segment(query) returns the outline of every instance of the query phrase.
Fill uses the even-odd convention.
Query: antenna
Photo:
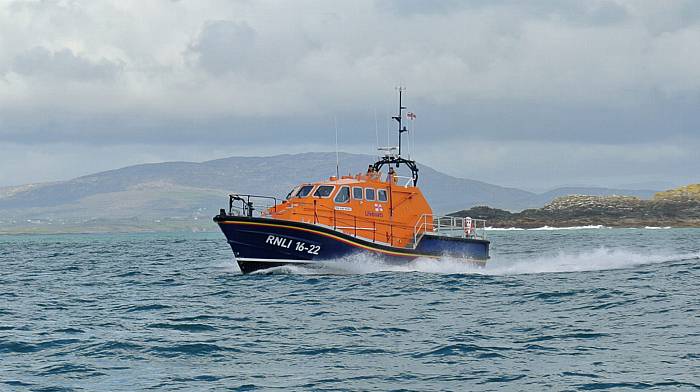
[[[389,119],[388,121],[389,116],[386,116],[385,118],[385,122],[387,133],[387,142],[386,146],[389,147],[391,143],[390,140],[390,132]]]
[[[378,150],[380,146],[379,141],[378,129],[378,125],[377,112],[375,107],[374,112],[375,131],[376,142],[376,146],[377,150]]]
[[[338,179],[340,178],[339,173],[339,161],[338,140],[338,131],[337,118],[338,117],[334,116],[335,134],[335,140],[336,160],[336,178]]]
[[[415,132],[416,126],[416,118],[415,113],[414,115],[411,122],[412,127],[411,128],[410,138],[411,142],[411,152],[414,157],[415,155],[415,140],[416,130]]]
[[[397,116],[392,116],[392,118],[398,122],[398,155],[401,156],[402,144],[402,133],[408,132],[408,129],[402,125],[402,120],[403,116],[402,114],[404,109],[407,109],[402,104],[402,93],[407,90],[403,86],[399,86],[397,89],[399,93],[399,108]]]
[[[404,155],[408,156],[408,159],[410,159],[410,147],[411,149],[410,140],[410,135],[408,135],[409,137],[404,139],[403,141],[404,147],[403,146]]]

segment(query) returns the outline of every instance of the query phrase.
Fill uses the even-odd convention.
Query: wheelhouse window
[[[322,185],[317,188],[313,195],[315,197],[327,198],[330,197],[331,193],[333,192],[334,186],[326,185]]]
[[[312,189],[313,189],[313,185],[303,185],[296,194],[295,197],[297,197],[302,198],[308,196]]]
[[[365,199],[368,201],[374,201],[375,199],[375,190],[371,188],[366,188],[365,191]]]
[[[353,199],[358,200],[362,200],[363,198],[363,188],[359,187],[354,187],[353,190]]]
[[[346,186],[344,186],[340,188],[340,189],[337,193],[334,199],[335,204],[336,203],[346,203],[349,201],[350,197],[350,188]]]
[[[379,190],[377,192],[378,201],[382,202],[386,202],[388,199],[387,195],[387,191],[383,189]]]
[[[287,200],[293,197],[295,197],[297,192],[298,192],[299,188],[300,187],[294,187],[287,195],[285,198]]]

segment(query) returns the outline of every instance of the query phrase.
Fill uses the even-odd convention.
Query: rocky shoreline
[[[449,214],[453,216],[466,216],[487,220],[487,226],[498,228],[516,228],[561,227],[594,226],[600,225],[610,227],[700,227],[700,184],[657,193],[650,201],[628,196],[598,196],[574,195],[556,198],[542,208],[528,209],[515,213],[485,206],[479,206]]]

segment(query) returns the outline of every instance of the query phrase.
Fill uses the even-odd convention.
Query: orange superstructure
[[[432,224],[432,211],[421,191],[412,180],[393,174],[393,170],[383,176],[377,171],[370,170],[366,173],[353,176],[331,177],[326,181],[301,184],[293,189],[283,202],[267,210],[264,214],[271,218],[323,225],[356,237],[362,237],[374,242],[378,242],[397,247],[408,247],[413,245],[415,233]]]
[[[339,176],[340,164],[337,158],[334,176],[325,181],[303,183],[293,188],[284,201],[272,196],[236,193],[229,194],[228,210],[221,209],[215,219],[225,236],[243,273],[291,265],[302,268],[352,260],[361,255],[383,262],[404,265],[420,258],[440,259],[444,257],[457,258],[476,265],[484,265],[489,257],[489,241],[484,237],[485,221],[468,217],[436,216],[418,186],[419,168],[416,161],[402,156],[402,134],[410,131],[403,125],[402,88],[398,88],[399,96],[398,114],[392,117],[398,124],[398,145],[378,148],[381,153],[365,172],[355,175]],[[410,172],[410,177],[399,176],[398,169],[405,173]],[[415,114],[409,113],[408,119],[416,119]]]

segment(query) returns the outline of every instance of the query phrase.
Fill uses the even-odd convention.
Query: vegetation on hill
[[[662,201],[662,200],[677,201],[700,201],[700,184],[693,184],[681,187],[656,193],[653,198],[653,200]]]
[[[473,218],[486,219],[488,226],[504,228],[514,227],[531,228],[548,226],[553,227],[566,227],[596,225],[602,225],[610,227],[663,227],[667,226],[680,227],[700,227],[700,183],[657,193],[651,201],[629,196],[603,196],[573,195],[556,198],[542,208],[528,209],[518,213],[482,206],[456,212],[450,215],[459,216],[469,216]]]

